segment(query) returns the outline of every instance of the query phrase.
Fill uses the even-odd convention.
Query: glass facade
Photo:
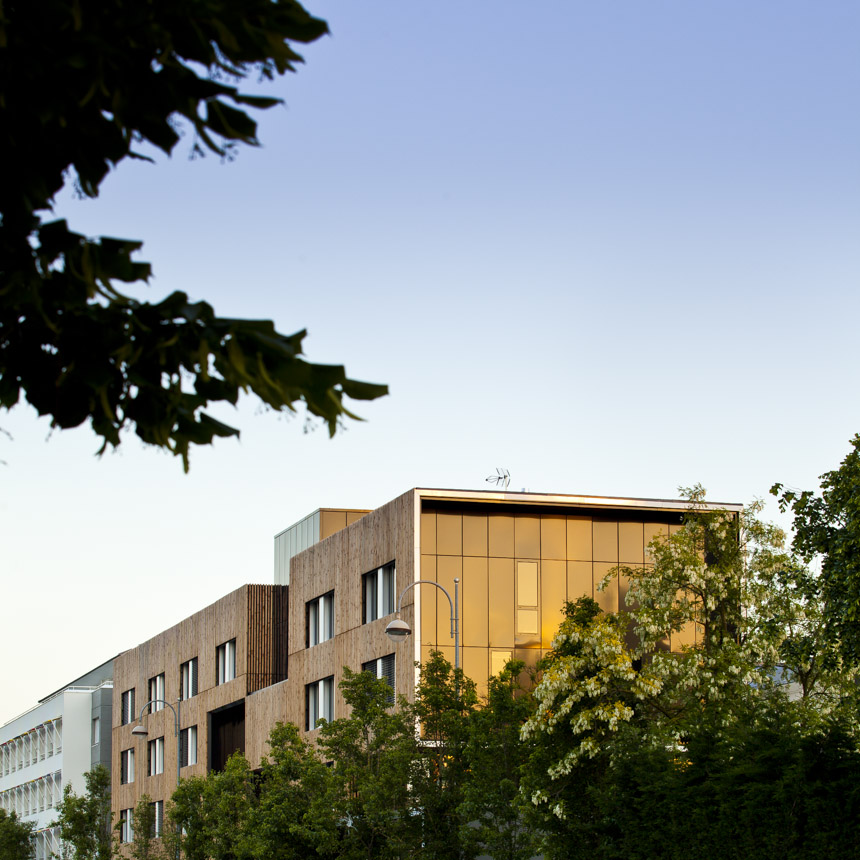
[[[564,602],[583,596],[593,597],[606,612],[623,609],[628,584],[616,575],[601,592],[596,588],[611,569],[619,565],[633,567],[647,564],[647,542],[678,527],[678,513],[653,511],[575,513],[537,512],[477,506],[461,510],[424,510],[421,515],[421,578],[435,580],[453,595],[454,577],[460,578],[460,626],[463,669],[484,690],[487,676],[498,673],[508,659],[516,658],[533,667],[549,647],[562,619]],[[453,663],[453,640],[450,635],[450,607],[443,593],[425,588],[421,594],[421,659],[426,661],[432,649],[439,650]],[[692,638],[681,634],[673,648]]]

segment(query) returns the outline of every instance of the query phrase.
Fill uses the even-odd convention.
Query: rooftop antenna
[[[510,482],[510,474],[508,470],[497,466],[496,470],[496,474],[485,478],[486,482],[494,484],[497,486],[502,486],[506,491]]]

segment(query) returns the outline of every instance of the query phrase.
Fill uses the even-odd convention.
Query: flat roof
[[[422,499],[446,501],[473,501],[497,503],[513,503],[521,505],[553,505],[596,508],[628,508],[679,511],[687,511],[690,507],[690,501],[683,499],[662,499],[545,493],[537,493],[529,491],[467,490],[432,488],[414,488]],[[743,510],[743,504],[732,502],[715,502],[707,501],[700,506],[705,510],[724,510],[739,512]]]

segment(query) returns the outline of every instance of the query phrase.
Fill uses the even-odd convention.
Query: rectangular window
[[[164,671],[161,674],[149,679],[149,701],[153,703],[148,707],[151,714],[164,709]]]
[[[383,617],[394,612],[395,563],[391,562],[363,576],[363,618],[365,624]]]
[[[197,763],[197,726],[192,726],[180,731],[180,767],[186,767]]]
[[[153,776],[163,773],[164,767],[164,736],[149,741],[148,746],[148,775]]]
[[[159,838],[162,836],[163,828],[164,806],[164,802],[161,800],[149,804],[152,811],[152,825],[151,836],[154,838]]]
[[[198,658],[195,657],[190,660],[181,664],[180,669],[180,699],[185,700],[196,696],[198,692]]]
[[[121,725],[127,725],[136,719],[137,715],[135,708],[135,689],[133,688],[122,693],[121,700]]]
[[[120,842],[125,843],[131,843],[133,839],[132,808],[120,810]]]
[[[132,748],[121,751],[121,784],[128,784],[135,782],[135,750]]]
[[[150,713],[164,709],[165,691],[165,674],[162,673],[149,680],[148,689],[148,700],[153,703],[150,706]]]
[[[334,623],[334,592],[332,591],[306,603],[307,634],[306,639],[306,646],[311,647],[332,638]]]
[[[383,657],[372,660],[362,665],[362,671],[369,672],[379,679],[384,679],[392,689],[388,700],[389,704],[393,704],[395,699],[395,656],[393,653]]]
[[[216,685],[220,685],[232,680],[236,677],[236,640],[233,639],[218,646],[216,650]]]
[[[91,730],[91,744],[94,746],[100,743],[100,717],[96,717],[92,719]],[[41,758],[44,758],[44,753],[43,751]]]
[[[306,686],[306,711],[307,715],[306,728],[308,732],[314,730],[320,720],[332,721],[334,717],[333,711],[334,687],[334,680],[333,675]]]

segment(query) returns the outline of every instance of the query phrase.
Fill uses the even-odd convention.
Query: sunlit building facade
[[[347,715],[338,687],[344,668],[371,671],[392,685],[392,694],[413,698],[419,664],[435,649],[455,663],[449,597],[456,598],[461,666],[481,690],[511,657],[533,667],[549,647],[562,618],[564,602],[587,594],[608,611],[622,608],[628,584],[616,574],[604,591],[596,587],[617,565],[646,565],[649,540],[680,528],[687,501],[507,492],[413,489],[373,511],[321,509],[275,536],[274,585],[245,585],[195,615],[117,658],[113,715],[113,801],[115,821],[128,821],[140,796],[149,795],[159,815],[177,782],[177,756],[182,777],[221,768],[231,752],[241,749],[254,767],[265,754],[268,735],[277,721],[292,721],[312,740],[320,721]],[[142,706],[151,698],[167,699],[180,714],[178,736],[173,712],[161,705],[143,718],[144,737],[132,733]],[[385,634],[401,600],[401,619],[411,628],[411,635],[397,643]],[[677,649],[694,635],[691,630],[667,645]],[[741,510],[739,505],[714,505],[718,509]],[[121,839],[134,838],[129,828],[123,828]]]

